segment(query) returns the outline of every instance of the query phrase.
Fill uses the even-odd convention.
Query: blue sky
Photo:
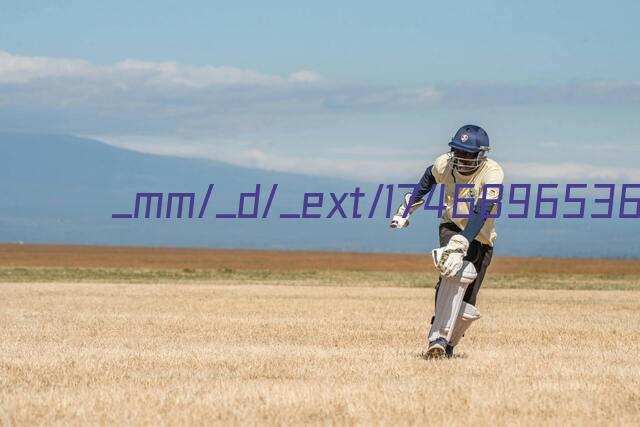
[[[637,2],[504,2],[314,2],[274,1],[270,2],[152,1],[120,2],[0,2],[0,127],[8,130],[61,132],[98,137],[111,143],[147,151],[210,158],[265,168],[371,180],[411,178],[445,147],[448,139],[462,123],[478,123],[487,129],[492,139],[494,157],[506,164],[510,175],[533,179],[543,165],[548,176],[569,179],[568,172],[592,179],[640,180],[634,159],[640,150],[634,136],[640,104],[640,43],[636,28],[640,7]]]
[[[152,61],[175,61],[180,63],[230,65],[281,74],[297,69],[312,69],[335,79],[373,82],[397,85],[418,85],[441,81],[563,82],[574,79],[634,79],[640,75],[640,61],[637,55],[638,39],[636,26],[640,6],[634,1],[601,2],[591,1],[469,1],[447,2],[407,1],[399,3],[360,1],[301,2],[297,1],[239,2],[196,1],[170,2],[153,0],[96,2],[84,1],[28,1],[2,3],[0,38],[6,51],[28,55],[83,58],[103,65],[129,58]]]

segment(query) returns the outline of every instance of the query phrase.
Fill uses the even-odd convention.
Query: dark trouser
[[[483,244],[474,239],[470,244],[467,254],[464,259],[472,263],[477,271],[477,278],[468,286],[463,300],[471,305],[475,305],[477,295],[488,267],[492,259],[493,247],[487,244]],[[441,247],[446,246],[452,236],[461,232],[461,229],[453,223],[442,223],[439,228],[439,238]],[[436,287],[436,300],[440,282],[440,278]]]

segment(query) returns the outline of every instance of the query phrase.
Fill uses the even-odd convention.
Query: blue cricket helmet
[[[448,160],[453,168],[464,174],[468,174],[473,172],[481,166],[487,159],[487,154],[490,148],[488,135],[484,129],[476,125],[465,125],[458,130],[448,145],[452,148]],[[463,152],[477,154],[474,158],[464,155],[456,155],[455,149]]]
[[[453,149],[461,150],[466,152],[477,153],[489,151],[489,137],[485,130],[478,126],[469,124],[461,127],[456,133],[448,145]]]

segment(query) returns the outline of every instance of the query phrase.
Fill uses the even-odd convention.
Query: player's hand
[[[455,234],[450,240],[448,244],[444,247],[437,265],[438,269],[444,277],[450,277],[455,276],[462,267],[464,258],[466,255],[469,245],[469,241],[463,236],[459,234]]]
[[[410,225],[409,224],[408,215],[404,218],[402,213],[393,216],[390,225],[391,228],[404,228]]]
[[[409,226],[409,216],[417,209],[424,204],[424,200],[420,200],[412,204],[407,213],[406,211],[411,197],[411,193],[406,193],[403,198],[403,202],[394,215],[390,224],[390,228],[404,228]]]

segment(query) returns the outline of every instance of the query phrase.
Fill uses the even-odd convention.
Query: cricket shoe
[[[446,349],[448,345],[447,340],[443,338],[439,338],[429,343],[429,347],[426,354],[426,357],[431,359],[442,358],[446,357]]]
[[[448,358],[453,358],[454,356],[454,347],[448,344],[447,345],[445,349],[445,356]]]

